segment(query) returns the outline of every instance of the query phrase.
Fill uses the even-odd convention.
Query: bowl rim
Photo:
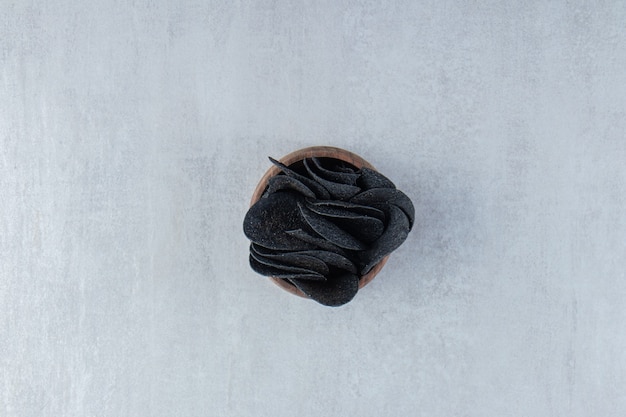
[[[317,157],[332,158],[341,160],[350,164],[360,169],[365,167],[376,171],[375,167],[370,163],[360,156],[344,149],[330,146],[313,146],[300,149],[292,152],[280,158],[279,161],[285,165],[289,166],[306,158]],[[253,193],[250,203],[250,207],[256,203],[261,197],[267,187],[268,182],[270,178],[280,173],[282,170],[273,164],[260,179]],[[387,255],[380,261],[366,274],[359,278],[359,291],[372,281],[384,266],[391,255]],[[276,277],[270,277],[273,283],[289,293],[308,299],[310,298],[294,285],[287,281]]]

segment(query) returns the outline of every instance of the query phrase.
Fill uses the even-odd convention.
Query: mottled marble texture
[[[114,416],[625,416],[626,407],[626,8],[623,2],[522,2],[223,1],[16,1],[0,2],[0,416]],[[240,228],[253,188],[267,166],[266,155],[283,155],[300,147],[330,144],[359,153],[392,179],[416,203],[416,227],[375,280],[351,304],[332,310],[285,293],[247,267],[248,243]]]

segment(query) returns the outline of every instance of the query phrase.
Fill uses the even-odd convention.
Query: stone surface
[[[0,20],[0,411],[1,417],[237,417],[390,416],[623,417],[626,413],[625,349],[626,297],[626,178],[624,134],[626,130],[626,11],[622,2],[548,1],[473,2],[465,1],[193,1],[17,1],[2,1]],[[295,149],[320,144],[336,145],[360,154],[394,182],[416,205],[416,228],[373,281],[342,309],[326,308],[281,291],[250,269],[241,225],[254,187],[269,165],[265,155],[281,156]]]

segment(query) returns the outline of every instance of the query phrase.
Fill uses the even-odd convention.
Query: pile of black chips
[[[244,233],[251,241],[249,261],[252,269],[261,274],[287,280],[312,299],[324,305],[339,306],[349,302],[358,291],[359,278],[366,274],[382,259],[403,243],[412,227],[414,220],[414,208],[410,199],[387,178],[376,171],[366,168],[359,169],[335,158],[312,158],[287,166],[271,158],[273,164],[283,172],[271,178],[263,195],[248,211],[244,220]]]

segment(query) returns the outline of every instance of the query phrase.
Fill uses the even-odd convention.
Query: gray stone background
[[[626,407],[626,3],[619,1],[249,1],[0,1],[0,416],[625,416]],[[344,308],[331,309],[289,295],[249,269],[241,224],[254,186],[269,164],[265,156],[279,157],[303,146],[335,145],[359,153],[397,183],[416,202],[417,226],[378,277]]]

